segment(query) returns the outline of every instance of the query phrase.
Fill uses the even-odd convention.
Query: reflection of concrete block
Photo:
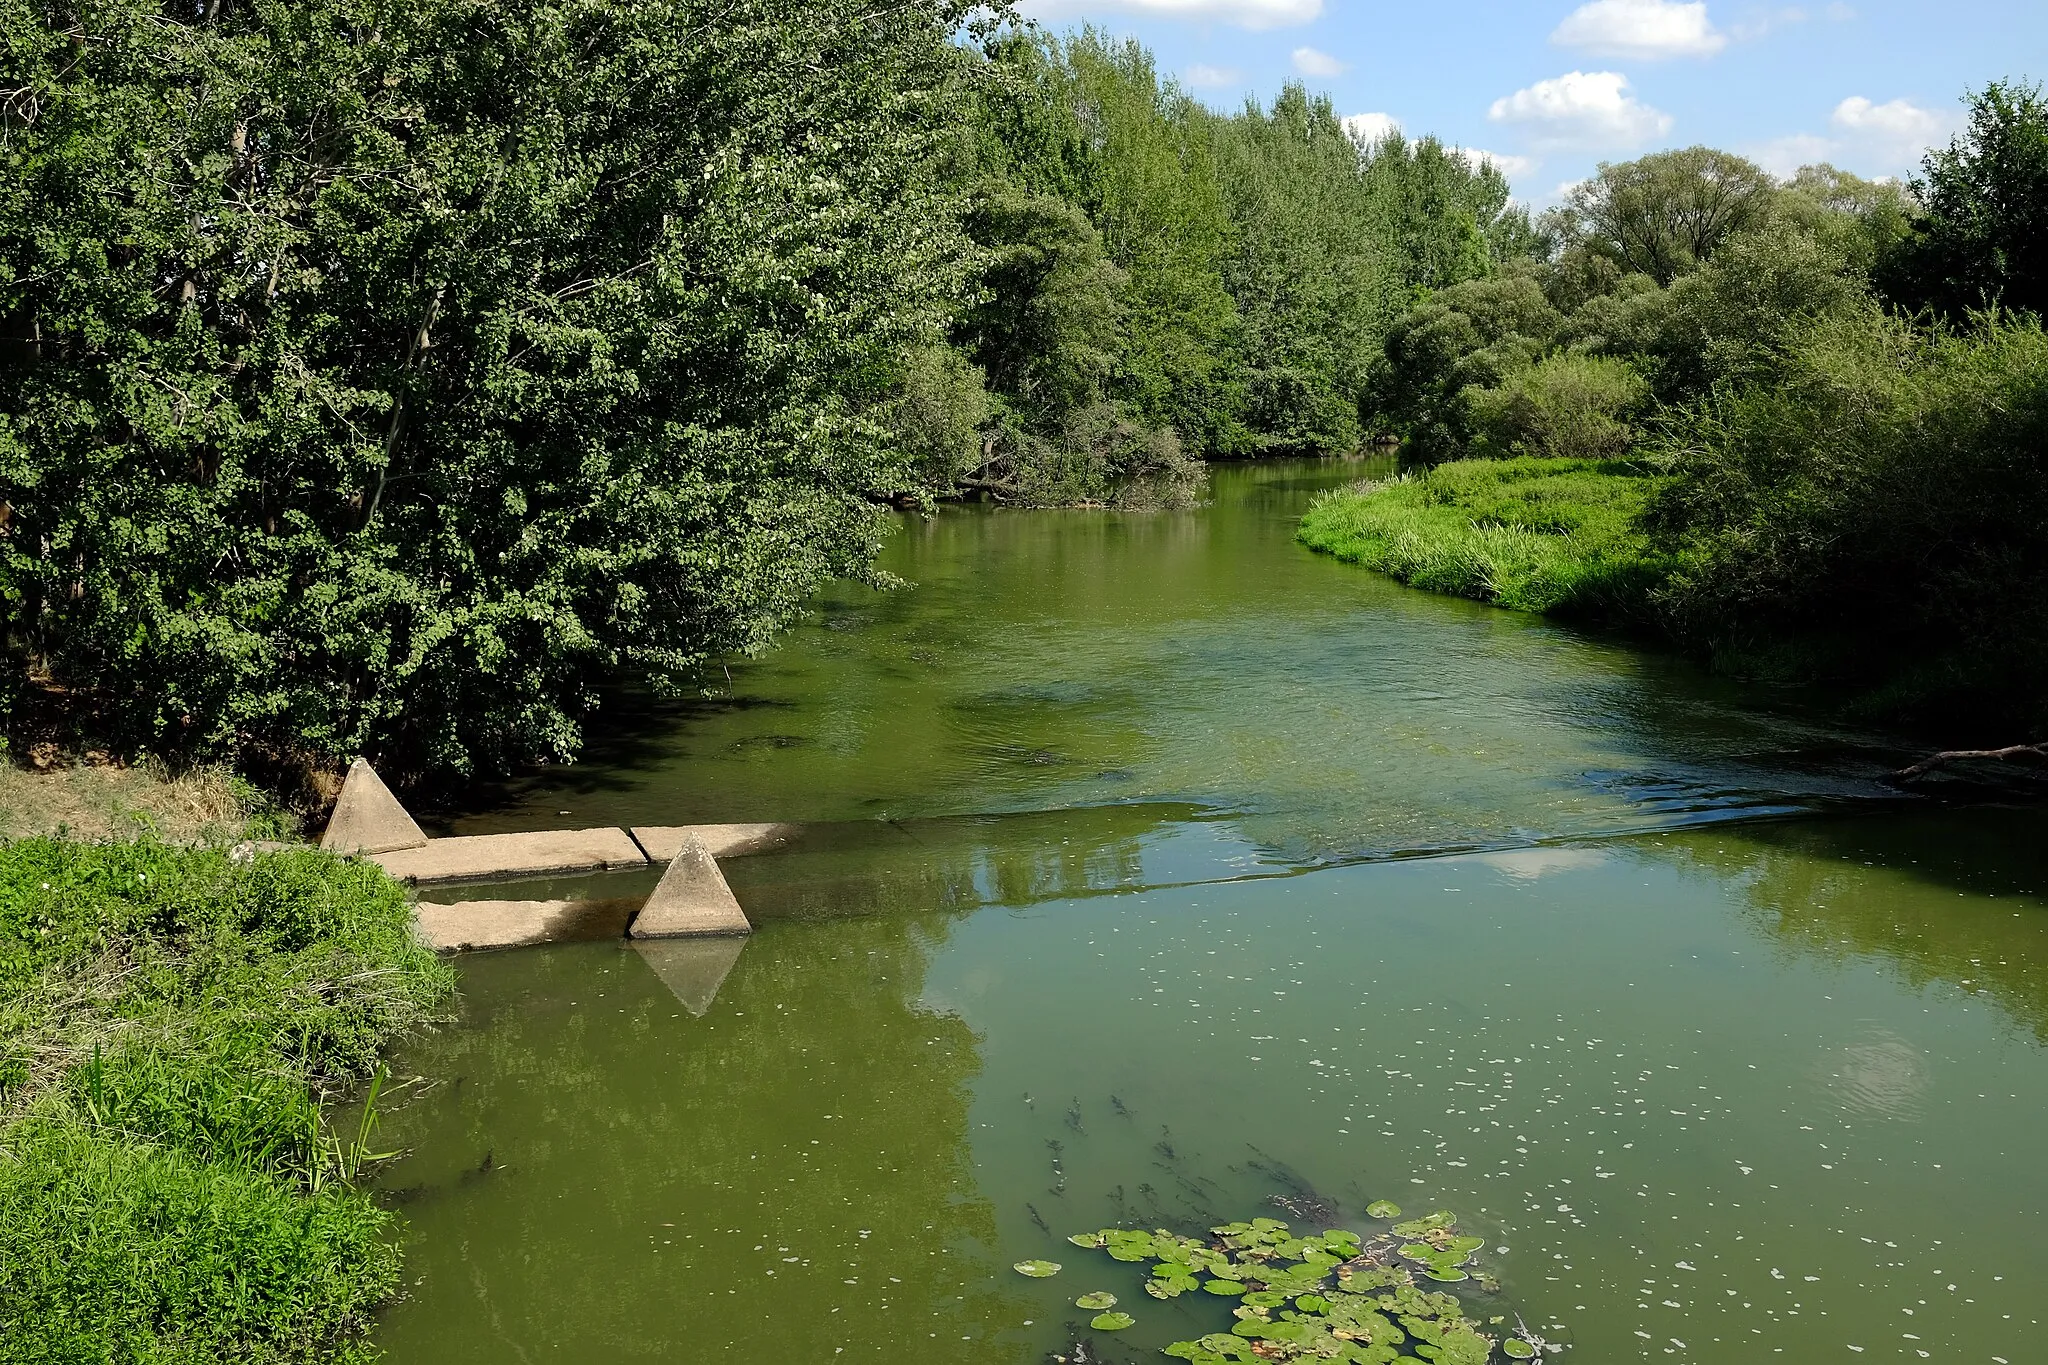
[[[684,841],[652,895],[630,927],[633,938],[663,938],[714,935],[744,935],[752,932],[750,924],[719,869],[716,862],[702,842],[692,838]]]
[[[651,860],[660,862],[674,859],[687,839],[694,837],[717,859],[767,852],[783,846],[801,833],[802,826],[790,823],[770,822],[652,827],[633,827],[631,833]]]
[[[374,859],[396,878],[420,884],[508,880],[518,878],[603,871],[645,865],[647,860],[627,833],[614,827],[582,830],[506,834],[437,839],[423,847],[400,850]]]
[[[735,964],[747,941],[744,937],[728,936],[637,940],[633,946],[657,976],[693,1016],[701,1016],[709,1010],[722,983]]]
[[[459,951],[620,937],[631,912],[631,903],[614,900],[584,901],[474,901],[451,904],[420,903],[416,908],[416,929],[424,944],[439,951]]]
[[[375,854],[419,848],[429,843],[425,834],[365,760],[358,758],[351,765],[320,846],[327,851],[344,854]]]

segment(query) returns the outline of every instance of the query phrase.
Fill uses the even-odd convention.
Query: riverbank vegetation
[[[1304,519],[1300,538],[1311,547],[1389,575],[1418,588],[1483,600],[1518,610],[1625,620],[1641,609],[1646,592],[1660,580],[1654,554],[1639,522],[1655,484],[1642,467],[1622,461],[1517,457],[1502,460],[1453,462],[1365,486],[1351,495],[1321,500]]]
[[[370,1125],[337,1122],[332,1106],[368,1081],[387,1040],[432,1018],[450,987],[451,972],[413,940],[407,894],[374,866],[304,851],[233,861],[223,849],[181,850],[154,842],[92,844],[39,839],[0,844],[0,1299],[7,1307],[0,1361],[108,1360],[319,1362],[369,1360],[370,1313],[397,1289],[398,1252],[387,1215],[349,1181],[369,1152]]]
[[[1418,473],[1327,499],[1304,520],[1303,541],[1418,584],[1530,610],[1588,615],[1650,627],[1739,669],[1785,680],[1846,682],[1872,712],[1939,721],[1950,729],[2037,727],[2048,714],[2048,339],[2042,332],[2048,110],[2037,88],[1995,84],[1973,98],[1971,126],[1908,187],[1869,183],[1823,167],[1782,182],[1728,154],[1693,148],[1605,168],[1544,222],[1548,249],[1423,299],[1392,326],[1368,388],[1369,424],[1403,440]]]
[[[889,508],[981,495],[1025,504],[1186,502],[1205,458],[1351,446],[1359,437],[1357,392],[1382,336],[1414,295],[1487,275],[1530,237],[1499,174],[1429,140],[1357,144],[1327,102],[1290,87],[1272,105],[1215,115],[1157,72],[1144,49],[1089,33],[1057,38],[956,0],[607,4],[239,3],[169,13],[147,0],[0,1],[12,80],[0,122],[0,569],[9,739],[233,764],[282,790],[363,753],[398,780],[450,779],[576,756],[590,709],[621,678],[688,691],[716,658],[763,648],[829,578],[867,575]]]

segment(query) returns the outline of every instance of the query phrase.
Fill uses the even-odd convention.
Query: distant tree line
[[[1291,87],[1270,107],[1213,115],[1159,76],[1141,47],[1008,25],[964,0],[643,0],[0,0],[0,588],[9,741],[39,732],[280,770],[368,753],[403,776],[461,775],[574,756],[601,686],[628,675],[687,690],[709,659],[762,647],[829,577],[867,575],[888,508],[972,493],[1026,503],[1185,500],[1198,459],[1348,446],[1360,439],[1358,396],[1387,331],[1415,297],[1490,275],[1531,237],[1499,174],[1429,140],[1358,146],[1325,102]]]
[[[2048,105],[2035,85],[1996,82],[1971,98],[1969,126],[1908,184],[1875,183],[1820,165],[1782,182],[1736,156],[1698,147],[1605,167],[1537,225],[1545,241],[1529,256],[1422,298],[1391,326],[1366,386],[1367,427],[1402,440],[1412,462],[1526,456],[1629,460],[1656,487],[1641,524],[1658,567],[1648,614],[1683,642],[1786,677],[1835,676],[1860,685],[1873,708],[1955,722],[1963,708],[1995,725],[2048,726],[2048,201]]]

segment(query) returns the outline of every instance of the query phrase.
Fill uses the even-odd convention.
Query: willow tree
[[[864,572],[879,529],[874,506],[924,477],[872,416],[897,381],[898,357],[936,343],[969,269],[954,182],[935,172],[973,69],[955,45],[965,0],[207,0],[0,0],[8,76],[0,100],[0,319],[0,592],[9,661],[23,696],[62,695],[116,740],[190,754],[339,756],[363,750],[423,773],[573,756],[597,684],[626,669],[681,687],[709,655],[760,646],[829,575]]]

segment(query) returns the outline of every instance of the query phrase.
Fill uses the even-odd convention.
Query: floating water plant
[[[1042,1260],[1030,1260],[1017,1263],[1012,1267],[1017,1273],[1034,1278],[1048,1278],[1059,1273],[1062,1268],[1060,1264]]]
[[[1075,1306],[1089,1311],[1099,1311],[1113,1308],[1118,1301],[1117,1296],[1106,1292],[1092,1292],[1081,1296],[1075,1300]]]
[[[1265,1218],[1213,1227],[1209,1239],[1125,1229],[1107,1229],[1070,1238],[1074,1245],[1103,1250],[1122,1263],[1151,1263],[1145,1290],[1155,1298],[1170,1299],[1198,1288],[1211,1295],[1235,1300],[1231,1330],[1169,1345],[1164,1354],[1198,1365],[1264,1365],[1268,1362],[1341,1362],[1350,1365],[1388,1365],[1419,1358],[1440,1365],[1487,1365],[1499,1353],[1520,1361],[1554,1350],[1517,1323],[1520,1335],[1498,1342],[1469,1317],[1453,1295],[1419,1289],[1416,1275],[1438,1282],[1464,1281],[1484,1239],[1458,1233],[1454,1214],[1440,1211],[1367,1237],[1343,1229],[1301,1236],[1280,1220]],[[1106,1311],[1091,1324],[1100,1331],[1121,1330],[1134,1322],[1128,1314]],[[1114,1296],[1095,1292],[1076,1301],[1083,1309],[1114,1304]],[[1385,1202],[1370,1206],[1383,1218],[1399,1218],[1401,1210]]]
[[[1388,1220],[1401,1217],[1402,1211],[1398,1205],[1392,1202],[1383,1200],[1374,1202],[1368,1205],[1365,1212],[1368,1217],[1380,1220]]]

